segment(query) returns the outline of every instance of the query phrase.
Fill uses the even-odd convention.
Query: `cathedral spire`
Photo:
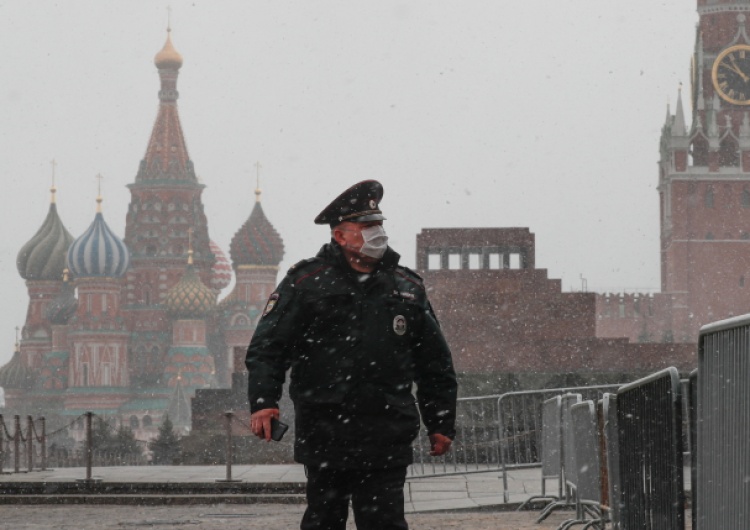
[[[159,93],[159,108],[145,155],[136,178],[136,182],[151,181],[170,181],[198,183],[187,149],[177,109],[177,100],[179,96],[176,86],[179,70],[183,63],[183,58],[173,45],[171,37],[171,27],[168,27],[166,41],[163,47],[155,56],[154,63],[157,67],[161,85]]]
[[[255,191],[256,199],[256,203],[260,203],[260,197],[262,192],[260,186],[260,170],[262,166],[261,165],[259,161],[257,161],[255,165],[256,169],[256,187]]]
[[[678,96],[676,108],[676,112],[672,129],[672,136],[685,136],[687,133],[684,114],[682,98],[682,87],[681,83],[678,92]]]
[[[50,163],[52,167],[52,182],[50,190],[51,196],[51,203],[56,203],[56,193],[55,176],[56,168],[57,164],[55,159],[53,159]]]

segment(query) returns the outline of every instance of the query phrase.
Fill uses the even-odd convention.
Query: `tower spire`
[[[179,95],[176,86],[178,75],[183,62],[182,56],[177,52],[171,42],[171,21],[168,25],[166,42],[154,59],[160,80],[159,101],[159,109],[143,161],[136,178],[137,181],[152,181],[161,180],[198,183],[188,152],[178,113],[177,102]]]
[[[103,200],[101,193],[101,182],[104,177],[99,173],[98,173],[95,178],[96,178],[98,182],[97,187],[98,185],[98,192],[96,200],[97,204],[97,207],[96,212],[101,214],[102,210],[101,204]]]
[[[687,134],[682,100],[682,83],[680,83],[678,90],[678,96],[676,108],[676,112],[672,129],[672,136],[684,136]]]
[[[51,194],[51,203],[55,203],[56,201],[56,191],[55,178],[56,168],[57,164],[55,159],[52,159],[50,163],[52,167],[52,182],[50,190]]]
[[[192,227],[188,229],[188,265],[193,265],[193,252],[192,241],[193,233],[193,229]]]
[[[261,192],[260,185],[259,180],[260,182],[260,170],[262,167],[259,161],[256,161],[255,168],[256,166],[256,187],[255,192],[256,198],[256,202],[259,203],[260,201]]]

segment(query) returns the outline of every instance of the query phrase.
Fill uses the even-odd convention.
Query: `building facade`
[[[154,437],[166,413],[183,433],[190,429],[190,399],[198,389],[229,387],[238,361],[235,347],[247,344],[269,293],[273,290],[284,249],[282,240],[261,209],[260,190],[247,220],[237,231],[231,243],[231,263],[211,238],[201,196],[205,186],[198,181],[179,120],[177,78],[184,61],[173,45],[169,30],[165,45],[154,58],[160,81],[158,113],[144,155],[133,182],[128,185],[131,198],[125,221],[125,234],[121,240],[105,222],[101,196],[97,198],[97,210],[91,226],[76,239],[65,229],[57,211],[54,185],[49,211],[40,229],[19,252],[17,265],[30,293],[27,317],[13,359],[0,370],[0,386],[5,388],[7,409],[18,411],[43,411],[48,418],[57,417],[62,423],[88,410],[131,428],[140,440]],[[219,301],[221,291],[229,286],[234,275],[234,290]],[[73,428],[74,439],[84,434]]]
[[[628,337],[633,341],[696,342],[700,325],[749,312],[750,245],[750,2],[746,0],[697,0],[699,19],[692,59],[689,124],[685,117],[683,95],[679,93],[674,115],[669,110],[661,133],[658,169],[658,188],[660,223],[661,288],[659,293],[597,294],[597,334],[602,337]]]

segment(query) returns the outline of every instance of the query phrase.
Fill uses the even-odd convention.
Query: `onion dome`
[[[176,50],[173,45],[170,37],[171,29],[168,29],[167,39],[162,49],[155,55],[154,62],[157,68],[163,69],[167,68],[174,69],[179,69],[183,63],[183,58]]]
[[[17,268],[22,278],[26,280],[54,280],[58,281],[62,278],[65,267],[65,254],[73,240],[72,235],[66,230],[60,218],[53,198],[45,221],[36,233],[22,248],[17,257]]]
[[[175,50],[170,37],[171,29],[167,28],[167,42],[164,43],[164,47],[154,56],[154,63],[157,68],[170,68],[179,69],[182,65],[182,56]]]
[[[230,245],[230,255],[235,269],[240,266],[251,265],[278,266],[284,255],[284,246],[281,237],[265,215],[258,198],[248,219],[238,231],[233,238]],[[259,196],[259,190],[256,190],[255,194]]]
[[[16,349],[12,358],[9,362],[0,368],[0,387],[7,389],[13,389],[28,390],[33,387],[34,379],[34,374],[32,370],[25,366],[21,359],[18,344],[16,342]]]
[[[104,220],[100,208],[93,222],[84,234],[74,241],[67,254],[68,267],[73,275],[77,277],[110,277],[119,278],[125,273],[129,265],[130,259],[129,252],[124,242],[113,233]]]
[[[58,295],[47,307],[45,315],[48,320],[51,324],[62,325],[67,324],[68,320],[75,314],[78,305],[78,301],[75,296],[75,288],[72,282],[68,281],[68,272],[67,268],[64,272],[63,286],[61,291]]]
[[[217,291],[220,291],[225,288],[231,283],[232,277],[232,268],[225,254],[214,241],[209,241],[210,250],[214,255],[215,261],[211,271],[210,287]]]
[[[180,281],[167,292],[166,304],[169,312],[173,317],[187,319],[204,317],[216,306],[216,294],[202,282],[192,263],[192,252],[191,250],[187,268]]]

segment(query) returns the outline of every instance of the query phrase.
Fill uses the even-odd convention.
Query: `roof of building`
[[[26,280],[62,280],[64,270],[66,266],[66,252],[74,239],[64,226],[58,214],[56,204],[53,198],[47,215],[42,225],[35,234],[22,248],[17,257],[17,266],[20,276]]]
[[[76,239],[70,247],[67,256],[68,267],[75,277],[109,277],[120,278],[126,271],[130,262],[129,250],[121,239],[114,234],[104,220],[102,213],[98,211],[93,222],[82,236]]]
[[[186,319],[193,318],[200,318],[205,316],[216,306],[216,296],[215,292],[204,284],[199,276],[192,263],[189,263],[180,281],[176,284],[167,292],[166,303],[169,312],[173,317]]]
[[[16,347],[14,354],[10,361],[0,368],[0,387],[7,389],[11,389],[30,390],[33,386],[35,379],[35,375],[31,369],[26,366],[22,361],[18,347]]]
[[[154,64],[159,68],[164,68],[179,69],[183,63],[183,59],[180,53],[175,49],[171,39],[171,29],[167,28],[167,38],[163,47],[154,57]]]
[[[218,245],[213,241],[209,242],[211,252],[214,254],[215,260],[211,270],[210,287],[218,291],[220,291],[225,288],[231,283],[232,277],[232,268],[230,263],[225,254]]]
[[[188,183],[200,186],[188,153],[176,103],[179,96],[176,86],[178,71],[182,63],[182,56],[174,49],[169,33],[164,47],[154,58],[159,71],[161,86],[159,93],[160,104],[144,158],[141,163],[136,179],[136,185],[146,182],[165,181],[175,184],[184,184]]]
[[[284,255],[284,244],[279,234],[268,219],[263,211],[259,199],[255,204],[248,219],[236,233],[230,244],[230,254],[233,266],[236,270],[239,266],[253,265],[278,266]]]

